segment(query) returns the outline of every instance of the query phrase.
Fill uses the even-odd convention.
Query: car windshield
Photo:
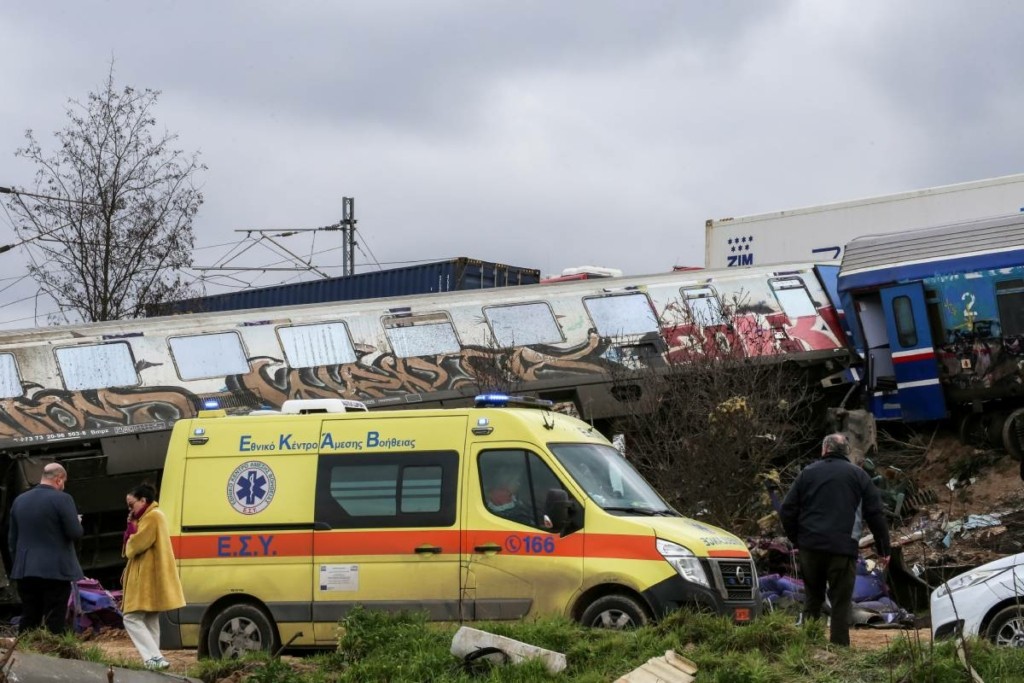
[[[584,443],[547,444],[551,451],[578,484],[594,502],[605,510],[629,514],[678,516],[676,512],[670,508],[658,494],[623,457],[617,449],[608,445]]]

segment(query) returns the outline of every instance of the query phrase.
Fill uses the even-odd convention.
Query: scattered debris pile
[[[1024,484],[1021,480],[1019,463],[1003,453],[983,450],[963,445],[953,436],[940,436],[932,440],[924,450],[909,456],[905,451],[892,453],[889,458],[911,459],[910,466],[902,466],[918,491],[927,490],[934,501],[894,516],[891,525],[893,540],[901,545],[906,563],[933,588],[953,575],[1004,556],[1024,551]],[[882,460],[888,454],[881,452],[878,459]]]
[[[927,443],[915,438],[903,442],[882,436],[876,457],[863,463],[881,492],[890,524],[893,551],[892,563],[881,584],[886,590],[868,599],[869,581],[879,571],[872,568],[873,540],[870,534],[861,539],[862,559],[855,596],[857,623],[876,626],[913,623],[914,617],[903,608],[926,610],[928,593],[948,578],[1006,555],[1024,552],[1024,490],[1019,463],[1007,455],[963,445],[953,435],[933,434]],[[761,573],[761,586],[770,608],[799,609],[803,589],[794,555],[787,538],[767,535],[748,542]],[[765,477],[769,496],[775,504],[791,482],[782,481],[776,472]],[[761,530],[778,529],[777,518],[770,516],[761,521]]]

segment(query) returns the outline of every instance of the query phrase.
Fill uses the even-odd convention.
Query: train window
[[[462,350],[453,326],[444,313],[417,316],[403,315],[386,317],[381,321],[396,356],[406,357],[457,354]]]
[[[996,297],[999,314],[999,320],[1003,336],[1013,336],[1024,335],[1024,280],[1019,279],[1001,281],[996,283]]]
[[[681,290],[693,322],[702,326],[715,326],[722,325],[727,322],[723,313],[721,303],[714,289],[707,287],[700,288],[689,288]]]
[[[0,399],[12,398],[21,396],[23,393],[21,382],[16,361],[13,354],[8,353],[4,353],[0,355]]]
[[[293,368],[302,368],[354,363],[357,359],[345,323],[331,323],[280,327],[277,331],[289,366]]]
[[[918,338],[911,300],[906,296],[899,296],[894,298],[892,302],[893,312],[899,345],[904,348],[909,348],[917,346],[918,342]]]
[[[523,304],[484,308],[484,314],[491,328],[496,342],[500,348],[505,348],[535,344],[556,343],[564,340],[559,326],[547,303],[528,303]]]
[[[584,304],[601,337],[613,337],[645,334],[659,331],[659,325],[650,302],[644,293],[588,298],[584,299]]]
[[[139,384],[139,379],[129,344],[123,342],[105,344],[87,345],[60,348],[56,349],[57,361],[66,389],[76,391],[121,386],[134,386]]]
[[[808,291],[802,279],[797,277],[771,279],[769,283],[782,309],[790,319],[817,315],[817,308]]]
[[[233,332],[168,338],[169,344],[179,377],[184,381],[249,373],[249,364],[239,336]]]

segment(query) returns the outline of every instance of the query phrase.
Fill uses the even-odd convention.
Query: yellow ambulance
[[[357,605],[376,610],[424,611],[440,621],[502,620],[560,613],[587,625],[620,628],[641,624],[684,606],[712,609],[743,623],[760,613],[760,598],[754,564],[744,542],[724,530],[684,517],[669,507],[605,437],[580,420],[550,410],[541,401],[486,394],[472,408],[372,411],[339,399],[287,402],[280,413],[229,417],[218,409],[175,424],[162,480],[161,507],[167,516],[187,606],[164,615],[162,637],[164,647],[195,647],[211,657],[235,657],[251,650],[335,645],[339,620]]]

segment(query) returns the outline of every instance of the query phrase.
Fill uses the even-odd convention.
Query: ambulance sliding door
[[[433,620],[459,620],[459,580],[460,538],[457,487],[460,457],[466,432],[466,416],[400,417],[376,418],[371,414],[364,417],[324,421],[317,477],[312,573],[314,634],[317,642],[336,642],[338,621],[357,605],[384,611],[427,611]]]

